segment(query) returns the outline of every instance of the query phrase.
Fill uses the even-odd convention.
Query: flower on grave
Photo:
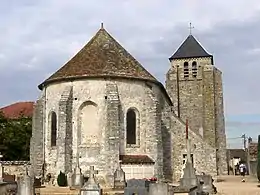
[[[150,181],[157,181],[157,178],[156,177],[152,177],[151,179],[150,177]]]

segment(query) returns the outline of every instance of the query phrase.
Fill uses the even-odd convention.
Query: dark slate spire
[[[212,57],[212,55],[208,54],[205,50],[193,36],[194,35],[189,35],[187,38],[178,49],[169,59],[171,60],[175,59],[190,58],[207,57]]]

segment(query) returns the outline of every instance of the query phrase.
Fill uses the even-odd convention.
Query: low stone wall
[[[17,177],[21,176],[25,171],[26,166],[28,166],[30,164],[29,161],[2,161],[0,162],[4,168],[4,173],[10,175],[15,175],[16,180],[17,178]]]

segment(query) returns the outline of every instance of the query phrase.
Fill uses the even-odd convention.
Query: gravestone
[[[41,178],[38,178],[34,177],[34,185],[33,183],[35,189],[36,188],[40,188],[42,183],[40,182],[42,181]]]
[[[183,171],[184,172],[183,176],[180,180],[181,187],[182,186],[187,187],[191,187],[198,186],[198,180],[195,173],[195,169],[193,167],[192,163],[188,161],[187,160],[186,165]]]
[[[174,186],[172,190],[173,194],[188,195],[201,195],[201,194],[197,192],[197,186],[191,187],[178,186]]]
[[[119,163],[118,167],[115,172],[114,175],[114,189],[121,189],[125,188],[126,184],[125,176],[125,172],[123,170],[121,166],[121,161],[119,161]]]
[[[146,180],[142,179],[131,179],[127,181],[127,186],[125,187],[124,194],[127,195],[131,195],[135,194],[142,195],[148,195],[149,187],[150,182]]]
[[[80,191],[80,195],[101,195],[101,189],[99,185],[96,181],[95,176],[95,174],[98,174],[98,171],[94,170],[94,166],[90,166],[90,168],[88,172],[89,174],[89,178],[88,180],[84,185]]]
[[[195,167],[194,169],[193,164],[191,158],[190,140],[188,138],[188,124],[186,120],[186,136],[187,154],[187,160],[185,166],[183,170],[183,176],[180,180],[180,186],[175,187],[174,190],[174,194],[180,193],[192,195],[196,195],[201,192],[199,188],[199,184],[200,185],[197,177],[196,174]]]
[[[213,180],[211,175],[208,175],[204,174],[202,175],[197,175],[197,177],[201,184],[200,187],[201,191],[205,193],[206,194],[212,194],[216,193],[216,189],[213,183]]]
[[[74,174],[73,172],[71,179],[72,179],[72,187],[76,188],[80,188],[79,189],[83,186],[83,175],[81,169],[79,165],[79,156],[77,153],[77,161],[76,166],[74,170]]]
[[[170,195],[169,187],[168,184],[164,183],[150,183],[149,188],[149,195]]]
[[[28,170],[26,166],[25,174],[21,177],[18,178],[18,195],[31,195],[35,194],[34,187],[32,179],[28,174]]]
[[[73,178],[72,180],[73,173],[71,172],[70,171],[67,175],[67,184],[70,188],[71,187],[73,186]]]

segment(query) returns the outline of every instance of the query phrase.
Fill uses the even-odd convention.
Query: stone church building
[[[166,88],[115,40],[102,26],[96,34],[77,54],[55,73],[38,86],[42,93],[34,106],[33,125],[33,131],[31,141],[31,162],[35,176],[46,176],[49,172],[57,176],[61,170],[66,173],[73,171],[78,162],[84,174],[92,164],[99,172],[97,176],[100,182],[109,185],[113,183],[113,174],[120,161],[126,174],[126,178],[145,178],[156,177],[163,180],[172,181],[179,181],[187,154],[185,138],[186,129],[185,120],[189,121],[189,137],[191,141],[192,160],[198,173],[204,172],[214,175],[226,174],[227,170],[226,153],[226,140],[224,120],[222,83],[221,73],[214,65],[213,56],[207,53],[194,37],[190,35],[170,58],[170,66],[166,80]]]

